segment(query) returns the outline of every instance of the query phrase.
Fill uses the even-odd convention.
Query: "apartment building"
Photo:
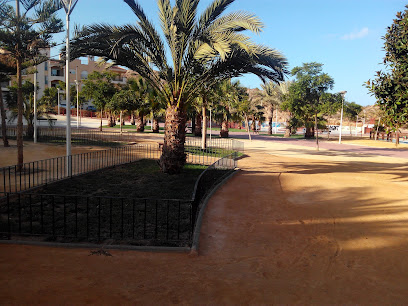
[[[38,100],[42,97],[45,89],[49,87],[56,87],[59,83],[61,81],[65,82],[66,64],[65,60],[60,59],[50,59],[36,66],[37,72]],[[70,86],[74,86],[78,80],[80,87],[79,92],[84,85],[82,81],[88,78],[89,74],[95,71],[104,71],[105,67],[99,65],[93,56],[87,56],[89,57],[74,60],[70,62],[69,73],[69,80]],[[126,84],[128,76],[133,75],[129,70],[116,66],[112,66],[107,68],[110,71],[117,73],[117,76],[113,83],[120,84]],[[23,79],[34,82],[34,74],[28,74],[27,71],[34,69],[28,69],[23,71]],[[8,83],[1,83],[1,89],[4,94],[8,91],[7,86],[9,86],[15,79]],[[50,49],[48,48],[43,50],[43,54],[49,58],[50,58]],[[63,99],[60,103],[65,103]]]

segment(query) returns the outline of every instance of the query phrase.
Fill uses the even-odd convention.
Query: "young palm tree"
[[[130,68],[138,73],[155,87],[167,105],[164,144],[160,164],[162,171],[169,173],[179,173],[187,160],[184,150],[186,117],[186,108],[193,100],[204,85],[210,86],[221,80],[239,76],[246,73],[254,73],[264,80],[282,81],[286,72],[287,61],[284,56],[276,50],[253,43],[243,32],[248,30],[258,34],[264,26],[257,17],[245,12],[238,12],[221,15],[234,0],[215,0],[198,18],[197,11],[199,0],[177,0],[173,8],[169,0],[158,0],[160,23],[171,57],[170,61],[166,56],[166,46],[158,32],[147,18],[140,5],[134,0],[124,0],[130,7],[138,18],[137,25],[112,26],[104,24],[97,24],[85,27],[77,34],[71,45],[73,56],[77,57],[89,54],[112,60],[117,64]]]
[[[233,82],[229,79],[219,83],[216,90],[218,96],[219,102],[216,106],[214,114],[216,119],[221,123],[220,137],[225,138],[229,138],[229,129],[228,125],[233,115],[233,108],[234,100],[238,94],[238,89],[240,85],[239,82]]]

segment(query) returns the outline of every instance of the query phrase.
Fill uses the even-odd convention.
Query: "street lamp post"
[[[72,175],[72,164],[71,141],[71,118],[70,93],[69,89],[70,85],[69,80],[69,68],[70,56],[69,29],[70,15],[78,1],[79,0],[61,0],[61,3],[66,13],[66,67],[65,71],[66,77],[66,108],[67,112],[66,123],[66,147],[67,165],[66,163],[68,177]]]
[[[341,116],[340,126],[339,137],[339,144],[341,144],[342,130],[343,113],[344,105],[344,97],[347,92],[348,91],[344,91],[340,92],[340,93],[342,97],[342,101]]]
[[[81,83],[77,80],[75,80],[76,88],[76,92],[77,108],[77,128],[79,128],[79,83]]]
[[[60,114],[60,88],[57,88],[58,100],[58,109],[57,112],[59,116]]]
[[[37,143],[37,136],[38,138],[37,131],[37,70],[35,65],[34,80],[34,96],[33,94],[34,102],[34,119],[33,117],[34,125],[34,143]]]

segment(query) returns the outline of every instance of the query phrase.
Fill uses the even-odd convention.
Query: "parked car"
[[[60,104],[60,108],[62,108],[66,109],[66,104]],[[76,103],[75,105],[71,104],[70,107],[72,109],[76,108]]]
[[[96,106],[87,106],[86,110],[89,111],[95,112],[98,110],[94,107]]]

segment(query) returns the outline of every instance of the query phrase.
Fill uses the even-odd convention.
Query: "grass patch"
[[[129,125],[124,125],[123,124],[122,129],[128,129],[132,130],[133,128],[134,130],[138,127],[136,125],[132,125],[128,124]],[[104,128],[115,129],[120,129],[120,125],[116,125],[112,127],[106,125],[102,127]],[[145,132],[150,132],[151,130],[150,126],[145,126]],[[164,130],[164,127],[159,127],[159,130],[162,131]]]
[[[234,150],[228,150],[220,148],[209,148],[203,149],[200,147],[196,147],[186,146],[185,148],[185,152],[188,153],[195,155],[203,156],[216,157],[220,157],[220,158],[231,154],[235,152]],[[239,152],[237,152],[237,157],[239,157],[243,155],[243,153]]]

